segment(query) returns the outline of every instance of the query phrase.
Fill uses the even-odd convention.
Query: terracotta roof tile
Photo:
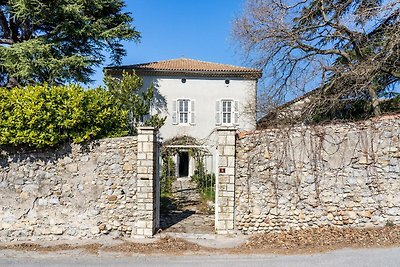
[[[121,70],[132,69],[139,73],[145,73],[164,72],[173,74],[174,73],[182,73],[210,75],[220,75],[224,74],[237,75],[247,75],[254,76],[258,78],[261,77],[261,71],[257,69],[253,68],[248,68],[224,64],[208,62],[191,59],[184,58],[175,59],[162,61],[139,64],[113,67],[106,68],[106,70]]]

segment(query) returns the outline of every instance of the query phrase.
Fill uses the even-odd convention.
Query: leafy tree
[[[331,112],[350,103],[366,102],[376,115],[380,115],[379,98],[394,90],[400,80],[400,2],[396,0],[300,0],[247,0],[247,6],[242,16],[236,19],[234,29],[235,36],[248,56],[265,69],[267,78],[266,87],[269,93],[269,97],[281,102],[287,93],[302,94],[315,88],[319,88],[303,110],[304,116],[309,117],[316,113]]]
[[[106,74],[104,82],[112,95],[122,103],[123,108],[128,111],[127,122],[129,133],[132,135],[136,134],[136,129],[138,125],[151,126],[159,128],[164,124],[166,117],[161,117],[157,114],[150,115],[150,111],[154,104],[154,85],[146,89],[143,89],[143,79],[139,77],[134,73],[131,73],[124,71],[121,77],[113,77]]]
[[[30,84],[46,82],[53,85],[68,82],[89,82],[94,67],[98,66],[105,61],[104,51],[108,51],[114,64],[119,64],[125,53],[121,41],[126,40],[139,41],[140,35],[131,24],[133,20],[129,13],[123,12],[124,0],[0,0],[0,85],[11,87],[18,85],[24,86]]]

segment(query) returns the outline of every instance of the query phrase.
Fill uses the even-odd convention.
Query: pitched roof
[[[135,72],[141,75],[151,75],[158,74],[177,75],[188,74],[196,76],[211,76],[215,77],[222,76],[245,77],[254,78],[260,78],[262,74],[261,70],[253,68],[248,68],[230,65],[202,61],[184,58],[175,59],[162,61],[131,65],[110,67],[104,68],[108,72],[120,72],[124,70],[135,70]]]

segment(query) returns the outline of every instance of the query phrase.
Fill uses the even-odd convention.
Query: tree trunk
[[[379,102],[376,91],[376,86],[370,86],[369,89],[369,94],[371,98],[372,105],[373,111],[375,116],[380,116],[381,114],[381,110],[379,106]]]
[[[19,86],[19,83],[16,78],[12,77],[9,77],[8,80],[8,82],[6,86],[7,88],[11,88]]]

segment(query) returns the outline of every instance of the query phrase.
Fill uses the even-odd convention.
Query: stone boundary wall
[[[367,227],[400,224],[400,116],[388,116],[361,122],[333,124],[328,125],[272,129],[240,135],[237,141],[236,158],[235,201],[235,228],[245,233],[267,232],[320,226]]]
[[[95,238],[108,233],[113,236],[131,236],[137,234],[137,217],[142,216],[137,209],[137,163],[138,137],[124,137],[96,141],[86,146],[73,144],[64,146],[56,150],[47,149],[46,151],[30,152],[3,151],[0,157],[0,241],[29,240],[41,240]]]

